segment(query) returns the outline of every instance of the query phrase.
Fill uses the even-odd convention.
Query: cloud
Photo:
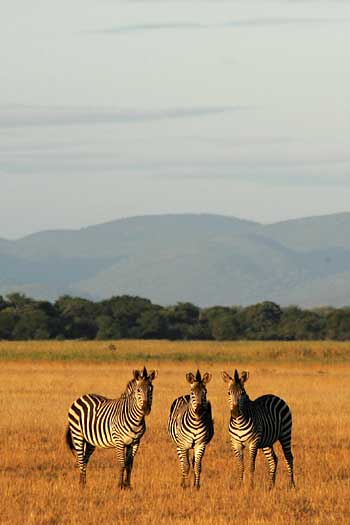
[[[252,108],[236,106],[203,106],[195,108],[181,108],[117,111],[113,108],[84,108],[11,106],[0,108],[0,177],[20,175],[75,176],[88,176],[96,179],[109,176],[121,180],[129,175],[160,181],[169,184],[187,184],[191,181],[216,181],[222,185],[238,182],[258,185],[277,186],[350,186],[350,157],[344,147],[331,148],[325,141],[314,148],[301,137],[255,134],[244,136],[235,133],[225,137],[225,130],[211,128],[210,117],[237,111],[255,110]],[[178,126],[166,125],[167,133],[161,125],[150,132],[150,121],[158,121],[167,119],[183,119]],[[188,126],[187,119],[208,117],[207,127],[200,121],[197,126]],[[142,123],[135,134],[135,127],[126,127],[111,132],[110,125],[123,126],[130,123]],[[95,130],[97,123],[101,128]],[[73,127],[67,132],[68,125]],[[217,131],[221,136],[214,136]]]
[[[184,151],[177,145],[164,152],[164,144],[152,146],[150,152],[145,149],[125,149],[121,147],[116,152],[115,145],[112,141],[101,150],[100,145],[87,147],[80,144],[59,144],[55,147],[47,148],[43,142],[42,149],[19,148],[15,156],[11,151],[0,152],[0,176],[23,174],[30,176],[41,175],[53,176],[57,175],[71,177],[91,177],[97,180],[106,177],[122,180],[131,175],[145,179],[160,181],[169,184],[180,184],[185,187],[195,181],[215,181],[221,185],[238,182],[258,185],[277,186],[311,186],[315,187],[326,186],[350,186],[350,156],[319,157],[315,155],[309,158],[289,159],[280,155],[276,157],[271,151],[269,156],[262,157],[253,151],[251,157],[243,156],[237,158],[234,150],[230,158],[222,158],[219,153],[214,156],[204,149],[202,154],[191,152],[191,146]],[[181,156],[176,154],[177,150],[182,150]],[[253,145],[259,140],[254,138]]]
[[[291,25],[304,25],[311,24],[328,23],[333,21],[337,21],[336,19],[316,18],[279,18],[258,18],[235,20],[229,21],[222,24],[222,27],[229,28],[252,27],[278,26]]]
[[[302,25],[332,23],[348,23],[349,19],[311,17],[307,18],[279,17],[262,17],[260,18],[251,18],[232,20],[219,23],[176,22],[166,23],[153,23],[129,25],[120,25],[93,31],[87,31],[84,33],[104,35],[113,35],[117,36],[122,34],[151,32],[169,30],[194,30],[217,29],[235,29],[251,27],[252,28],[292,25]]]
[[[123,124],[173,119],[200,118],[218,114],[235,112],[249,109],[248,107],[240,106],[199,106],[201,107],[183,108],[175,108],[155,110],[117,110],[113,108],[42,108],[37,107],[33,108],[26,107],[4,108],[0,108],[0,128],[6,129],[11,128],[53,126],[57,127],[66,126],[78,126],[106,124]]]
[[[114,34],[116,35],[126,33],[131,33],[151,31],[169,30],[186,29],[204,29],[212,26],[207,24],[189,23],[181,22],[176,23],[156,23],[116,26],[106,29],[93,31],[88,33],[103,34]]]

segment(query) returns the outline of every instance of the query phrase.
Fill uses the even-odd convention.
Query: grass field
[[[287,343],[184,343],[141,341],[120,341],[115,351],[109,350],[109,342],[94,342],[0,343],[0,412],[1,416],[0,507],[0,524],[130,524],[193,524],[204,523],[222,525],[234,520],[241,524],[271,524],[306,523],[315,524],[350,523],[349,495],[350,481],[350,345],[346,343],[323,342]],[[133,368],[140,368],[143,364],[159,370],[159,376],[154,382],[154,400],[151,414],[147,418],[147,429],[134,464],[131,491],[120,492],[117,488],[116,458],[113,450],[97,450],[89,463],[86,490],[79,489],[79,475],[72,455],[66,448],[63,438],[67,420],[67,411],[72,401],[82,393],[93,392],[117,398],[131,377]],[[276,393],[287,401],[293,412],[293,444],[296,490],[287,490],[287,475],[279,445],[275,449],[280,459],[275,490],[267,491],[268,479],[263,454],[257,456],[256,487],[251,491],[247,482],[242,488],[238,483],[238,473],[230,448],[227,428],[229,416],[224,385],[219,372],[224,369],[232,373],[234,367],[251,371],[246,391],[254,398],[264,393]],[[215,426],[215,434],[203,460],[202,485],[200,491],[180,489],[180,471],[175,449],[165,431],[170,404],[175,397],[188,391],[184,373],[198,368],[213,373],[212,382],[208,386],[208,396],[212,403]]]

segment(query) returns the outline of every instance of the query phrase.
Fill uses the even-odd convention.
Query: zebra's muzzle
[[[235,407],[231,409],[231,417],[235,418],[238,417],[240,412],[239,413],[239,408],[240,407],[236,406]]]
[[[204,407],[201,405],[197,406],[194,410],[195,414],[199,416],[203,414],[204,410]]]
[[[149,415],[151,411],[151,406],[149,404],[145,404],[142,406],[142,410],[145,415]]]

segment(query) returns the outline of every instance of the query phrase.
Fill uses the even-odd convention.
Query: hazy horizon
[[[136,219],[173,216],[183,217],[198,216],[219,217],[231,219],[236,219],[243,222],[254,223],[261,226],[269,226],[286,223],[286,222],[301,221],[310,219],[332,217],[330,216],[346,215],[350,215],[350,211],[344,211],[342,212],[331,213],[327,214],[303,216],[273,221],[267,221],[267,222],[255,220],[245,217],[223,214],[218,213],[218,214],[206,212],[190,212],[168,213],[152,213],[141,215],[124,216],[109,220],[95,223],[88,223],[80,226],[69,228],[70,227],[58,228],[46,228],[28,233],[22,236],[14,237],[8,237],[2,236],[0,231],[0,240],[16,241],[26,237],[40,233],[60,231],[77,231],[113,223],[117,221],[126,221]]]
[[[350,211],[350,110],[348,93],[350,84],[350,5],[342,2],[308,0],[304,2],[243,0],[214,2],[78,0],[72,4],[65,0],[53,5],[42,0],[24,4],[16,0],[3,0],[0,27],[1,86],[0,99],[0,237],[13,240],[38,231],[57,229],[76,229],[125,217],[170,213],[207,213],[224,215],[264,223]]]

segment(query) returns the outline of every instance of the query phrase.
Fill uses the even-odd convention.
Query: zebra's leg
[[[119,488],[122,489],[124,488],[124,474],[126,466],[126,448],[123,442],[118,442],[116,446],[117,460],[118,460],[119,468]]]
[[[91,456],[95,450],[96,447],[87,442],[85,442],[84,459],[85,464],[87,465]]]
[[[76,457],[77,465],[80,471],[80,485],[83,486],[86,484],[86,469],[88,460],[91,454],[86,458],[85,452],[87,443],[83,437],[74,436],[73,439],[74,446],[76,453]]]
[[[289,477],[289,488],[294,488],[295,486],[294,478],[293,463],[294,465],[293,455],[291,451],[291,437],[290,435],[286,437],[288,438],[280,439],[280,441],[285,458],[285,459],[287,466]]]
[[[182,476],[181,487],[186,488],[188,485],[188,477],[190,469],[189,454],[189,450],[187,449],[182,449],[179,447],[177,447],[177,453],[180,463],[181,470],[182,472]]]
[[[238,461],[239,467],[239,479],[241,484],[243,483],[244,471],[243,451],[243,447],[242,444],[235,441],[231,442],[234,454]]]
[[[273,447],[265,447],[262,449],[264,453],[268,463],[269,476],[270,480],[270,488],[273,488],[275,484],[277,466],[278,462],[278,459],[274,451]]]
[[[130,488],[131,474],[133,465],[133,461],[139,446],[139,443],[137,443],[133,445],[128,445],[126,448],[126,457],[125,461],[126,471],[126,478],[124,483],[124,487],[126,488]]]
[[[201,445],[195,447],[194,450],[194,487],[198,489],[200,488],[200,481],[201,467],[202,459],[204,455],[205,451],[205,444],[201,444]]]
[[[252,443],[249,447],[250,461],[249,469],[250,475],[250,484],[252,488],[254,485],[254,480],[255,464],[257,452],[257,448],[256,443]]]

